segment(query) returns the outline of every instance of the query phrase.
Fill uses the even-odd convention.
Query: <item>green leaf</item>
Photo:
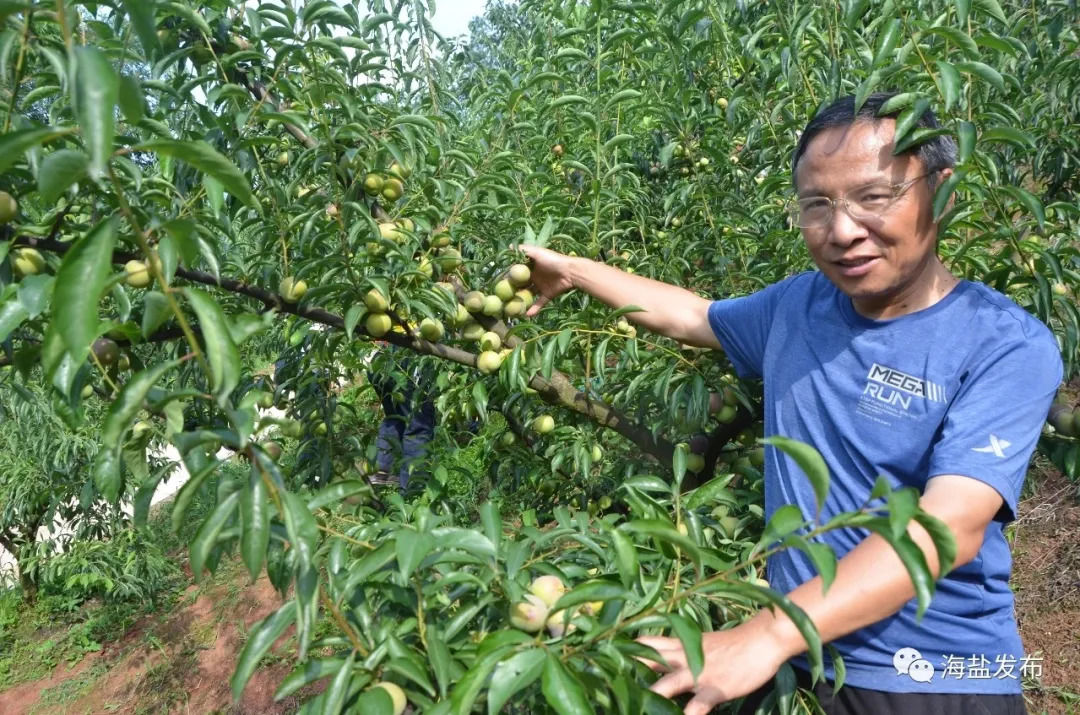
[[[305,568],[311,568],[318,542],[318,524],[302,499],[297,495],[291,492],[279,490],[284,510],[284,520],[289,540],[296,551],[298,563]]]
[[[202,524],[198,530],[190,545],[190,564],[193,576],[196,582],[200,582],[203,569],[210,552],[216,545],[220,534],[225,524],[233,514],[237,506],[240,496],[240,492],[233,492],[220,502]]]
[[[971,156],[975,146],[976,140],[976,127],[972,122],[966,121],[960,121],[957,126],[958,155],[957,160],[958,165],[966,163]]]
[[[64,343],[75,362],[81,363],[88,355],[91,342],[95,339],[99,321],[98,312],[98,302],[108,280],[115,237],[115,221],[110,218],[101,222],[67,252],[57,273],[53,299],[54,321],[60,331]]]
[[[906,532],[908,524],[920,504],[918,494],[913,488],[905,488],[890,492],[887,498],[889,526],[893,537],[898,538]]]
[[[979,137],[980,143],[1000,142],[1011,143],[1023,149],[1036,149],[1036,143],[1034,138],[1030,133],[1013,127],[1003,126],[988,128]]]
[[[287,697],[306,685],[339,672],[344,662],[344,658],[338,657],[331,658],[311,658],[307,662],[296,667],[280,684],[274,695],[274,700],[279,701]]]
[[[403,528],[395,532],[395,547],[399,570],[403,580],[407,580],[418,565],[432,550],[435,546],[435,540],[431,534],[426,532],[418,532],[409,528]]]
[[[47,204],[52,204],[73,184],[79,181],[86,175],[89,161],[85,153],[78,150],[65,149],[56,151],[47,155],[42,162],[38,172],[38,190],[43,202]]]
[[[396,126],[400,124],[409,124],[422,127],[436,133],[437,129],[433,122],[427,118],[421,115],[411,114],[404,114],[396,117],[390,122],[390,126]]]
[[[945,104],[945,111],[947,112],[955,105],[961,94],[961,87],[962,81],[958,71],[954,65],[944,60],[934,60],[939,72],[939,76],[941,83],[941,89]]]
[[[356,651],[352,650],[342,666],[334,677],[326,691],[324,697],[322,715],[337,715],[341,713],[353,674],[353,668],[355,661]]]
[[[972,0],[953,0],[956,8],[958,24],[962,26],[967,25],[971,1]]]
[[[0,341],[5,341],[12,331],[20,325],[23,321],[27,319],[28,315],[23,305],[15,300],[9,300],[0,306]]]
[[[963,169],[958,169],[936,188],[933,202],[934,220],[939,221],[946,210],[949,200],[958,184],[965,178],[967,171]]]
[[[895,121],[894,142],[899,143],[903,141],[906,136],[922,117],[930,106],[929,100],[925,98],[920,98],[915,101],[911,107],[901,112]]]
[[[889,521],[883,518],[876,518],[865,522],[861,525],[882,536],[892,547],[901,560],[913,584],[917,600],[917,622],[920,621],[932,598],[934,590],[934,580],[921,548],[905,533],[898,537],[894,536]]]
[[[234,700],[239,701],[244,689],[254,672],[259,662],[277,639],[295,619],[296,612],[295,603],[291,600],[284,604],[274,613],[253,626],[248,633],[246,642],[237,662],[236,668],[230,680],[230,685]]]
[[[177,365],[177,361],[169,361],[145,369],[133,375],[124,385],[116,399],[111,405],[104,421],[101,436],[102,444],[109,448],[119,445],[128,426],[142,407],[147,394],[163,374]]]
[[[159,54],[161,49],[156,30],[155,13],[157,0],[122,0],[123,5],[131,20],[136,33],[142,45],[147,58],[152,58]]]
[[[241,490],[240,518],[241,522],[241,554],[253,582],[262,569],[269,545],[270,528],[269,521],[270,504],[268,491],[257,462],[253,460],[247,488]]]
[[[886,63],[891,57],[895,49],[901,34],[902,24],[900,19],[896,18],[887,23],[882,30],[879,30],[872,66],[876,68]]]
[[[774,543],[783,539],[803,526],[805,522],[801,509],[797,505],[787,504],[778,508],[773,514],[769,521],[759,542],[759,546],[763,549]]]
[[[358,494],[364,494],[366,498],[372,495],[371,486],[365,481],[354,479],[346,479],[334,482],[321,490],[308,501],[308,509],[313,512],[323,508],[337,504],[348,498]]]
[[[581,104],[588,103],[588,101],[585,97],[578,95],[563,95],[552,101],[548,108],[553,109],[570,104]]]
[[[47,143],[59,137],[69,134],[73,130],[49,127],[38,129],[28,129],[10,132],[6,134],[0,135],[0,172],[5,171],[19,160],[27,150],[33,147]]]
[[[792,458],[809,479],[815,495],[818,515],[828,494],[830,477],[827,466],[818,451],[810,445],[780,436],[775,436],[762,440],[762,442],[776,447]]]
[[[619,584],[609,581],[599,579],[582,583],[563,595],[551,608],[552,612],[568,609],[581,604],[594,601],[604,601],[627,597],[627,590]]]
[[[1045,225],[1045,209],[1041,201],[1035,195],[1024,189],[1017,186],[1010,186],[1006,185],[999,188],[1003,191],[1011,195],[1024,205],[1028,212],[1036,218],[1040,229],[1043,229]]]
[[[592,715],[594,710],[585,695],[584,688],[579,679],[563,665],[554,651],[548,651],[543,668],[541,684],[542,691],[548,705],[560,715]]]
[[[956,559],[957,549],[954,533],[945,522],[919,508],[913,517],[930,535],[937,551],[940,575],[946,575],[951,571]]]
[[[974,0],[974,4],[975,8],[991,16],[1003,24],[1007,25],[1008,21],[997,0]]]
[[[199,319],[199,328],[202,333],[204,345],[212,373],[215,396],[219,405],[223,406],[227,405],[229,396],[238,383],[241,369],[239,352],[230,334],[224,312],[214,299],[205,293],[195,288],[185,288],[185,293]]]
[[[671,625],[674,632],[682,644],[687,659],[687,663],[695,681],[703,669],[704,665],[704,659],[701,629],[692,621],[680,615],[673,613],[668,613],[666,617]]]
[[[76,67],[75,80],[77,95],[76,104],[81,132],[90,157],[88,171],[92,178],[99,179],[106,174],[108,161],[112,154],[115,129],[114,124],[114,114],[118,98],[119,86],[116,72],[103,52],[92,46],[78,46],[75,51]]]
[[[149,337],[167,320],[172,313],[167,299],[164,294],[157,291],[147,291],[142,299],[144,304],[141,328],[143,337]]]
[[[624,533],[614,529],[611,533],[612,542],[615,552],[617,566],[623,586],[629,590],[637,580],[639,575],[639,562],[636,549],[630,539]]]
[[[997,70],[984,63],[976,61],[962,62],[956,63],[956,67],[959,71],[975,75],[994,86],[1000,92],[1005,93],[1006,89],[1003,77]]]
[[[488,693],[488,715],[495,715],[501,711],[503,706],[516,694],[536,681],[542,673],[545,661],[545,650],[538,648],[531,648],[520,652],[497,664],[492,675]]]
[[[140,150],[151,151],[182,160],[220,182],[228,192],[249,206],[261,212],[261,205],[254,196],[246,177],[232,162],[204,141],[186,141],[159,139],[135,147]]]

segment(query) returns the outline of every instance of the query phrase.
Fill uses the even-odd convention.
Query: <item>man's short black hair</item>
[[[859,120],[873,122],[885,118],[895,118],[901,111],[878,116],[880,108],[898,93],[892,92],[879,92],[869,96],[856,114],[855,109],[855,97],[851,95],[838,99],[823,109],[806,125],[793,155],[792,166],[792,179],[793,183],[798,163],[811,140],[823,131],[834,127],[847,126]],[[914,154],[921,162],[927,173],[954,167],[957,155],[957,147],[952,137],[945,135],[935,137],[903,153]],[[932,111],[928,108],[916,123],[916,128],[922,127],[936,129],[940,126]],[[936,173],[927,178],[930,188],[934,188],[937,177]]]

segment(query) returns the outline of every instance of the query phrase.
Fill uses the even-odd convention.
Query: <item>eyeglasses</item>
[[[849,190],[841,198],[833,199],[823,196],[813,196],[788,200],[786,208],[793,225],[800,228],[820,228],[832,222],[837,205],[843,204],[849,216],[858,221],[879,218],[893,206],[906,190],[920,180],[938,172],[932,171],[904,182],[893,184],[882,182],[875,182]]]

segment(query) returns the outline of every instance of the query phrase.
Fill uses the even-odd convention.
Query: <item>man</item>
[[[426,473],[419,469],[424,461],[428,445],[433,440],[436,417],[432,394],[433,376],[418,367],[389,343],[384,343],[383,359],[375,358],[369,363],[368,377],[382,404],[384,413],[377,435],[376,472],[368,477],[373,484],[381,486],[395,485],[404,493],[412,476],[424,477]],[[396,458],[400,449],[400,460]]]
[[[769,559],[768,579],[807,613],[824,639],[843,655],[847,683],[833,697],[827,684],[817,689],[827,713],[1024,713],[1019,672],[1023,656],[1008,583],[1011,561],[1002,528],[1014,516],[1027,466],[1063,370],[1054,336],[1040,322],[988,286],[954,277],[938,258],[932,204],[934,189],[952,173],[956,146],[943,136],[894,157],[895,118],[875,116],[890,94],[873,95],[856,115],[852,97],[835,102],[807,124],[793,159],[793,182],[798,196],[789,209],[819,270],[794,276],[748,297],[711,302],[682,289],[535,247],[522,247],[533,261],[533,279],[541,295],[530,314],[561,293],[576,287],[612,306],[638,305],[645,310],[626,317],[675,340],[724,350],[742,377],[764,377],[765,431],[811,443],[823,454],[833,479],[821,519],[863,506],[878,475],[886,475],[894,487],[915,486],[921,491],[920,507],[950,526],[959,550],[953,571],[942,575],[929,534],[913,522],[908,531],[939,580],[930,609],[917,623],[913,586],[900,560],[883,538],[853,530],[832,532],[824,538],[840,558],[834,583],[826,595],[810,563],[798,552],[785,551]],[[748,702],[760,700],[780,666],[790,660],[804,687],[810,687],[804,642],[790,619],[767,608],[737,627],[704,635],[705,668],[695,683],[677,638],[643,637],[670,664],[652,689],[668,697],[692,691],[686,715],[702,715],[718,704],[749,695]],[[787,456],[769,447],[765,470],[766,517],[783,504],[797,504],[809,519],[816,509],[808,480]],[[955,677],[956,657],[981,666],[971,677]],[[919,126],[938,126],[927,111]]]

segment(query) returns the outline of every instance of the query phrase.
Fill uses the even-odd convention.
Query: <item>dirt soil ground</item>
[[[250,626],[278,608],[282,600],[264,576],[249,586],[245,574],[236,571],[234,583],[216,584],[207,589],[190,586],[172,613],[144,618],[119,641],[106,644],[102,652],[89,654],[73,667],[59,665],[48,680],[24,683],[0,695],[0,713],[7,715],[32,715],[111,713],[119,714],[170,713],[248,715],[275,715],[296,712],[300,701],[290,697],[277,704],[272,697],[278,685],[291,670],[291,660],[270,655],[252,677],[239,703],[233,703],[228,682]]]
[[[1016,611],[1026,654],[1043,656],[1041,680],[1026,691],[1029,713],[1080,714],[1080,489],[1055,469],[1039,469],[1034,475],[1035,493],[1021,503],[1018,518],[1013,526],[1014,572],[1012,582],[1016,597]]]

